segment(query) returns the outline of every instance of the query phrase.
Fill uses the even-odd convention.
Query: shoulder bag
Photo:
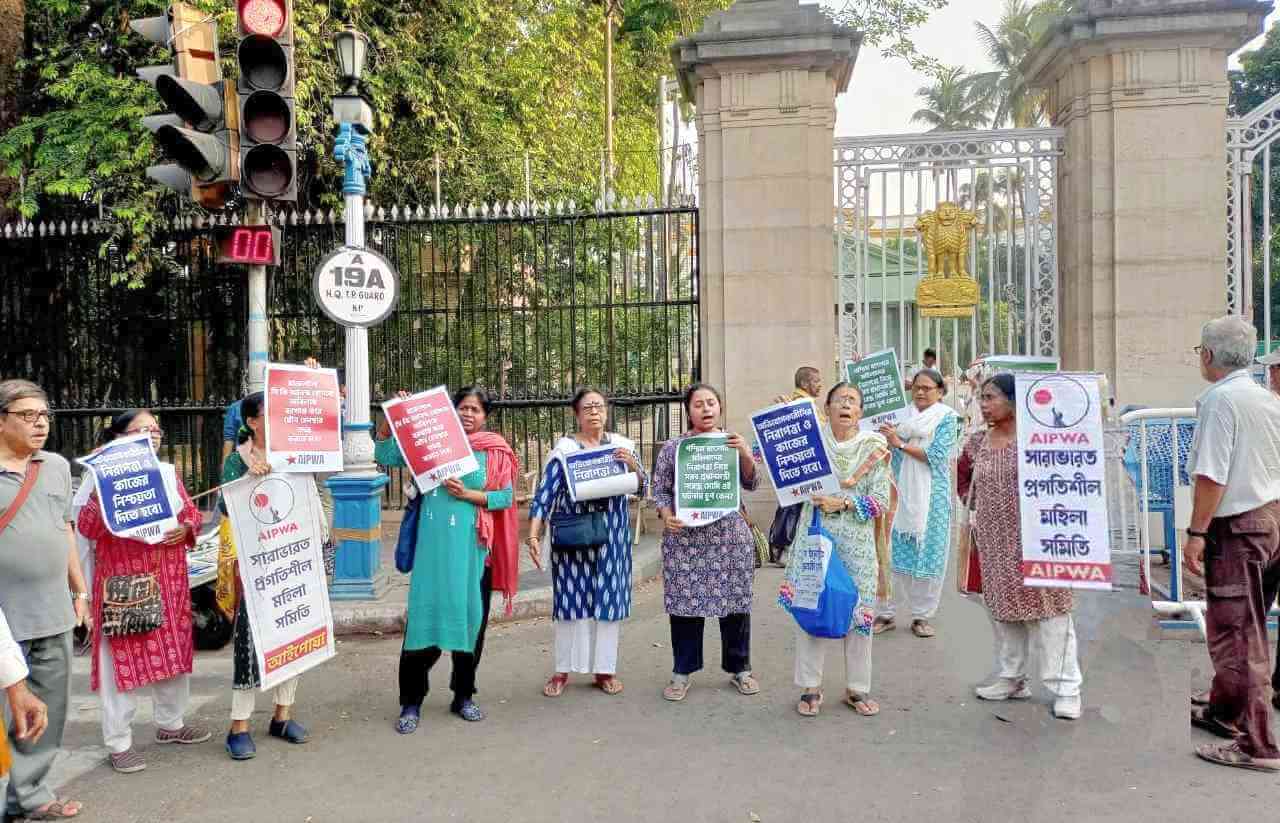
[[[579,513],[571,511],[552,513],[548,523],[551,534],[551,551],[574,551],[604,546],[608,541],[608,533],[606,517],[607,502],[587,502],[586,511]],[[606,433],[601,445],[609,445],[609,439]]]
[[[147,633],[162,627],[164,623],[164,612],[159,583],[156,575],[151,573],[110,576],[104,581],[101,614],[101,632],[108,637]]]
[[[24,480],[17,494],[11,504],[0,518],[0,535],[8,526],[26,501],[37,480],[41,463],[32,459],[29,464]],[[8,743],[7,732],[4,724],[0,724],[0,778],[7,775],[12,763],[12,758]]]

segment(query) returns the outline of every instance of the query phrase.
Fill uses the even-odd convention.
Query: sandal
[[[37,810],[23,813],[19,818],[29,821],[61,820],[74,818],[78,816],[82,810],[81,804],[77,801],[65,800],[56,800]]]
[[[851,692],[845,694],[844,703],[848,706],[860,716],[865,717],[871,717],[879,714],[881,707],[867,695]]]
[[[821,692],[814,693],[803,693],[796,707],[799,714],[805,717],[814,717],[818,716],[823,700],[823,696]]]
[[[620,694],[623,690],[623,683],[612,674],[597,674],[594,679],[594,685],[606,694],[611,695],[615,695]]]
[[[927,620],[919,619],[912,621],[911,630],[914,635],[919,638],[933,638],[936,634],[936,630],[931,626]]]
[[[1233,740],[1240,736],[1238,732],[1211,714],[1208,707],[1194,707],[1190,713],[1190,722],[1192,726],[1209,732],[1219,737],[1229,740]]]
[[[740,694],[748,696],[757,694],[760,690],[758,683],[749,672],[732,676],[731,681]]]
[[[1228,744],[1221,745],[1215,744],[1204,744],[1196,747],[1195,751],[1196,755],[1207,761],[1221,765],[1267,772],[1280,772],[1280,758],[1270,759],[1256,758],[1240,750],[1238,741]]]
[[[672,679],[662,693],[664,699],[674,702],[678,702],[684,700],[691,684],[690,680],[679,681]]]
[[[878,617],[874,620],[872,630],[874,634],[879,634],[896,629],[896,623],[893,617]]]
[[[400,734],[405,735],[414,733],[418,728],[420,721],[420,707],[407,706],[403,707],[396,724],[396,731]]]
[[[568,673],[555,673],[544,685],[543,693],[545,697],[554,698],[561,696],[568,681]]]

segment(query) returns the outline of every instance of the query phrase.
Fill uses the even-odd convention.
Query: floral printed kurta
[[[878,583],[879,561],[876,544],[876,521],[860,519],[855,511],[842,511],[831,514],[819,514],[822,526],[832,535],[836,552],[858,589],[858,605],[855,615],[854,630],[867,636],[871,630]],[[890,472],[887,459],[887,444],[883,436],[872,432],[859,433],[847,451],[830,448],[837,477],[843,482],[861,471],[861,476],[852,488],[842,488],[829,496],[855,500],[864,496],[872,498],[883,512],[890,509]],[[807,500],[803,505],[795,540],[802,541],[808,533],[812,522],[814,506]],[[792,550],[789,554],[785,574],[790,580],[797,574],[800,552]]]
[[[973,469],[958,472],[962,481],[959,490],[962,499],[968,500],[972,488],[974,515],[972,520],[979,557],[984,600],[993,617],[999,621],[1032,621],[1070,613],[1074,607],[1071,589],[1028,587],[1023,584],[1021,526],[1016,441],[997,450],[990,446],[986,431],[970,437],[961,460],[969,463]]]
[[[191,537],[179,545],[149,545],[140,541],[116,537],[109,532],[104,523],[98,498],[95,494],[82,509],[77,524],[78,531],[94,544],[95,557],[92,587],[93,624],[90,689],[100,689],[99,650],[101,642],[108,641],[118,691],[125,692],[193,672],[192,614],[186,554],[201,523],[201,514],[178,477],[176,483],[182,507],[178,515],[178,523],[191,527]],[[162,626],[150,632],[105,638],[101,631],[102,592],[109,576],[152,573],[158,579],[165,621]]]
[[[693,617],[724,617],[732,614],[749,613],[751,609],[755,545],[750,528],[739,511],[706,526],[686,527],[678,532],[665,532],[662,543],[665,610],[671,615]],[[653,481],[653,496],[658,508],[674,509],[675,456],[677,444],[692,433],[687,433],[666,443],[659,454]],[[758,471],[749,482],[743,477],[741,484],[743,489],[754,490],[760,481]]]

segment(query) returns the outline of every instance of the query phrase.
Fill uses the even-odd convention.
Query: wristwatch
[[[1188,537],[1206,539],[1210,536],[1207,531],[1200,531],[1189,528],[1185,530]]]

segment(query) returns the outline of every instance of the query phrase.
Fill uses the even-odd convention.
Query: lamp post
[[[344,424],[344,471],[327,481],[335,500],[333,538],[338,547],[331,597],[336,600],[363,600],[379,598],[388,585],[387,575],[381,571],[381,491],[389,478],[377,470],[373,460],[374,446],[371,434],[368,336],[366,327],[348,325],[345,329],[345,361],[347,385],[347,412]],[[365,178],[371,173],[366,144],[372,129],[372,111],[357,88],[364,71],[369,39],[349,25],[333,37],[343,92],[332,98],[333,115],[338,127],[334,157],[344,163],[345,247],[357,249],[365,248],[364,216]]]

